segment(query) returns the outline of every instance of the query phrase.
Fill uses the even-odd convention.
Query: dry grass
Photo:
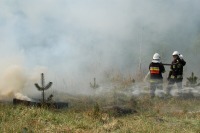
[[[124,132],[128,133],[135,132],[178,132],[200,132],[200,113],[198,112],[200,109],[200,104],[198,99],[192,99],[184,100],[172,98],[172,99],[163,100],[158,98],[150,100],[148,96],[142,97],[137,99],[129,97],[123,97],[124,101],[119,104],[132,108],[136,109],[138,113],[135,113],[126,115],[116,116],[111,113],[107,112],[103,112],[103,107],[109,105],[103,102],[107,96],[103,97],[84,97],[79,96],[82,102],[76,104],[76,106],[71,106],[69,109],[59,110],[40,108],[20,106],[15,106],[7,104],[1,103],[0,106],[0,132],[20,132],[24,131],[31,132],[53,132],[51,133],[60,132],[75,132],[79,133],[86,132],[98,132],[102,133],[107,132]]]
[[[66,133],[70,132],[75,133],[103,133],[107,132],[118,133],[130,133],[134,132],[141,133],[156,133],[160,132],[169,133],[196,133],[200,132],[200,104],[199,99],[187,99],[187,100],[175,98],[165,99],[161,99],[157,98],[153,99],[146,95],[137,98],[121,93],[122,91],[126,91],[126,87],[133,84],[130,77],[124,78],[120,74],[117,76],[115,75],[110,77],[114,77],[112,82],[116,82],[120,84],[113,91],[92,96],[72,95],[63,94],[59,96],[64,98],[69,104],[69,108],[65,109],[59,110],[44,108],[40,108],[21,106],[14,106],[11,104],[0,103],[0,132],[24,132],[31,133],[29,132],[52,133]],[[113,107],[111,106],[125,107],[136,110],[137,113],[122,114],[118,115],[114,112],[104,110],[105,107]]]

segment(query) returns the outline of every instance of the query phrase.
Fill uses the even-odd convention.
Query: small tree
[[[96,78],[94,78],[94,83],[92,83],[94,84],[90,83],[90,87],[94,89],[96,89],[100,86],[96,83]]]
[[[188,82],[187,80],[186,85],[188,87],[195,87],[200,85],[200,82],[199,84],[197,83],[198,77],[194,76],[194,73],[192,72],[191,76],[187,78]]]
[[[41,88],[36,82],[35,84],[36,88],[40,91],[42,91],[42,103],[45,103],[45,96],[44,91],[48,89],[52,86],[52,84],[54,83],[50,82],[46,85],[45,84],[45,80],[43,72],[41,75]]]

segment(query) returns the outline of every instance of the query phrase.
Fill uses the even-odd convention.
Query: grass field
[[[200,132],[200,103],[198,99],[187,99],[187,100],[175,98],[164,99],[156,98],[151,100],[148,96],[144,96],[139,98],[135,98],[115,93],[115,95],[107,94],[109,95],[91,97],[93,96],[79,96],[75,99],[69,100],[70,106],[66,109],[59,110],[44,108],[28,107],[21,105],[17,106],[7,103],[8,104],[2,103],[0,105],[0,132],[10,133],[13,132],[22,132],[27,133],[31,132],[42,133],[70,132],[81,133],[102,133],[106,132],[121,133],[130,133],[135,132],[144,133],[154,133],[163,132],[170,133],[174,132],[181,133],[196,133]],[[104,111],[104,107],[109,107],[113,105],[122,106],[138,111],[137,113],[121,114],[115,114],[117,113],[111,110]]]

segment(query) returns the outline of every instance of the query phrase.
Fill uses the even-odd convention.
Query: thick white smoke
[[[4,98],[8,99],[13,97],[15,93],[20,92],[25,85],[26,81],[26,76],[23,72],[23,69],[21,67],[17,66],[13,66],[5,70],[3,74],[0,77],[0,92],[1,96],[0,94],[1,99],[5,99]]]
[[[61,0],[37,0],[31,1],[23,0],[19,1],[5,0],[0,0],[0,68],[1,82],[0,86],[2,94],[9,93],[9,89],[18,90],[33,91],[34,87],[34,82],[40,82],[40,73],[44,72],[47,78],[46,82],[50,81],[54,82],[53,89],[68,92],[76,92],[81,93],[89,91],[89,84],[95,76],[98,80],[102,80],[105,71],[116,70],[126,74],[134,75],[138,70],[139,63],[141,58],[142,69],[147,70],[153,54],[158,51],[162,56],[163,62],[167,63],[171,62],[171,55],[174,50],[180,51],[187,62],[187,71],[184,72],[185,76],[193,70],[200,77],[199,62],[199,57],[200,43],[199,39],[200,33],[199,26],[200,18],[198,18],[200,10],[199,6],[200,2],[197,0],[176,0],[170,1],[152,0],[148,1],[144,0],[84,0],[69,1]],[[11,73],[18,76],[7,76]],[[42,66],[46,71],[40,71]]]

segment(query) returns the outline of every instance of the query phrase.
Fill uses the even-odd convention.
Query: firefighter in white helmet
[[[162,73],[166,72],[165,71],[165,69],[162,63],[161,64],[160,55],[157,53],[156,52],[153,56],[153,59],[149,66],[150,76],[150,94],[151,98],[154,98],[155,96],[155,92],[156,88],[159,89],[161,89],[162,91],[163,87],[163,80]]]
[[[179,90],[183,89],[182,88],[183,72],[183,66],[187,63],[182,59],[180,57],[180,53],[178,51],[174,51],[172,55],[173,57],[173,61],[172,61],[170,69],[171,69],[170,71],[167,80],[168,78],[168,84],[166,92],[168,96],[169,94],[170,96],[170,92],[171,90],[173,85],[176,83]]]

